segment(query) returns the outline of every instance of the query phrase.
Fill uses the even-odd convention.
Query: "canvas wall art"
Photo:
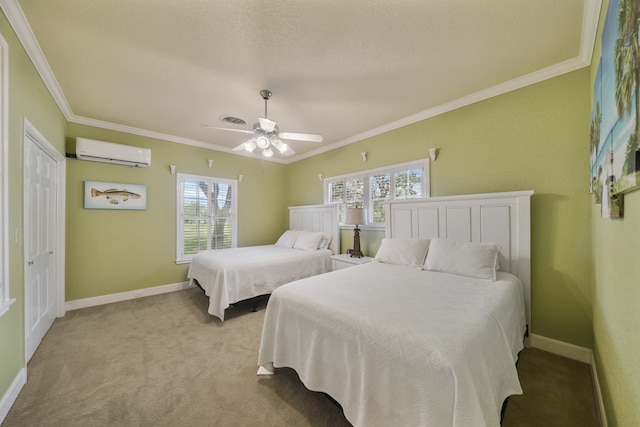
[[[637,92],[640,85],[640,50],[637,49],[640,25],[637,15],[640,4],[640,0],[610,0],[602,36],[602,52],[593,89],[594,106],[591,117],[590,140],[590,187],[595,196],[596,202],[601,204],[603,218],[617,218],[622,216],[623,194],[640,188],[640,110],[637,100]]]
[[[105,182],[91,181],[84,181],[84,208],[89,209],[139,210],[145,210],[147,203],[147,192],[146,185]]]

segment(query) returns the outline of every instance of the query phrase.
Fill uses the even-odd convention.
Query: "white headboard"
[[[330,205],[319,205],[299,206],[289,207],[289,229],[294,230],[321,232],[331,234],[332,238],[329,248],[334,254],[338,254],[340,250],[340,238],[338,218],[338,204]]]
[[[396,238],[444,238],[462,242],[475,242],[496,243],[501,246],[499,258],[500,269],[518,276],[524,284],[527,321],[531,335],[531,314],[530,201],[533,191],[519,191],[517,192],[491,193],[403,200],[389,202],[386,206],[386,236]]]

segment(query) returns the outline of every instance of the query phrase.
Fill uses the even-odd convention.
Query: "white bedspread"
[[[309,390],[326,392],[342,405],[346,417],[354,426],[457,426],[499,426],[501,406],[507,396],[522,393],[515,365],[517,355],[522,348],[526,322],[522,282],[514,276],[500,271],[496,282],[413,269],[403,266],[378,263],[370,263],[284,285],[273,292],[266,311],[258,362],[262,372],[278,367],[290,367],[296,370],[301,380]]]
[[[264,245],[229,249],[212,250],[199,253],[194,256],[188,272],[188,277],[191,281],[195,279],[209,297],[210,301],[208,312],[224,321],[224,310],[235,302],[262,295],[269,294],[280,285],[299,279],[331,271],[331,250],[308,251],[273,245]]]

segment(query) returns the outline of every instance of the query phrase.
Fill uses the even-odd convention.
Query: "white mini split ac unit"
[[[151,163],[151,150],[149,149],[82,138],[76,138],[76,158],[83,160],[102,162],[139,167],[150,167]]]

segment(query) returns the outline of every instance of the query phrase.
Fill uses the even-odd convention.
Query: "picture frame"
[[[622,2],[618,0],[610,0],[602,33],[602,52],[593,89],[593,109],[591,115],[590,138],[590,190],[595,196],[595,202],[601,204],[601,217],[606,218],[623,218],[623,194],[640,189],[640,110],[637,97],[640,84],[637,78],[639,65],[638,54],[633,48],[640,33],[640,26],[635,18],[636,2]]]
[[[147,204],[147,185],[137,184],[91,181],[84,181],[84,209],[91,209],[130,210],[146,210]]]

